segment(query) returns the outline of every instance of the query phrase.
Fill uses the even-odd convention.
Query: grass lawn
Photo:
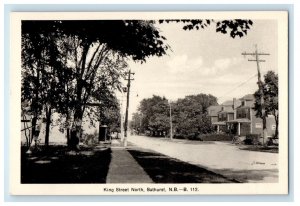
[[[279,149],[278,150],[278,146],[267,146],[269,147],[265,146],[249,145],[244,145],[240,147],[239,148],[239,149],[244,150],[252,151],[263,152],[274,153],[278,153]]]
[[[231,179],[225,177],[200,167],[166,156],[165,155],[150,151],[143,151],[139,150],[129,149],[130,153],[138,163],[142,166],[145,171],[151,178],[155,183],[237,183],[238,181]]]
[[[26,148],[22,147],[21,150],[21,183],[28,184],[32,183],[37,184],[41,183],[42,184],[47,183],[51,184],[60,183],[105,183],[111,158],[111,150],[107,148],[82,148],[80,152],[76,153],[69,152],[66,146],[49,146],[48,150],[43,150],[30,154],[26,154]]]

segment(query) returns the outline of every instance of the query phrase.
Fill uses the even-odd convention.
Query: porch
[[[239,136],[245,136],[247,134],[252,134],[251,124],[251,120],[244,118],[243,119],[239,119],[231,120],[226,122],[227,124],[229,129],[229,133]]]

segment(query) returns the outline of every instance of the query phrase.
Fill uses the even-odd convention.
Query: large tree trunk
[[[67,128],[67,135],[66,133],[67,140],[67,144],[69,147],[70,143],[70,130],[71,129]]]
[[[77,77],[76,94],[76,104],[75,108],[73,124],[71,129],[71,133],[68,146],[72,150],[79,150],[79,143],[81,135],[81,128],[83,115],[84,111],[83,107],[82,107],[84,103],[82,98],[82,94],[84,86],[83,75],[86,68],[86,60],[89,48],[91,44],[91,43],[87,42],[83,43],[82,59],[80,67],[78,67],[77,71],[77,75],[80,75]]]
[[[71,129],[71,133],[69,141],[68,140],[69,145],[68,145],[71,150],[79,150],[79,144],[81,133],[82,116],[82,112],[81,109],[76,109],[74,116],[74,121]]]
[[[45,146],[48,147],[49,143],[49,134],[50,130],[51,118],[52,113],[51,112],[51,106],[48,110],[48,108],[46,108],[46,127],[45,142]]]
[[[74,118],[73,124],[71,129],[71,133],[69,141],[69,146],[71,150],[79,150],[79,142],[81,134],[81,129],[83,113],[81,104],[81,95],[82,87],[80,84],[80,82],[78,82],[77,89],[77,103],[75,107]]]

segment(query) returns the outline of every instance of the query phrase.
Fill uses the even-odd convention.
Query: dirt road
[[[278,182],[278,153],[270,153],[241,150],[235,145],[226,142],[205,142],[182,140],[174,140],[170,141],[169,139],[148,137],[144,136],[129,136],[128,141],[138,146],[146,149],[150,149],[180,160],[203,167],[222,175],[244,182]]]

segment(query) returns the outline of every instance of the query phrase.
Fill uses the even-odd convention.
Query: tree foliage
[[[64,106],[64,86],[66,82],[65,78],[69,78],[70,76],[67,72],[67,68],[63,61],[63,58],[58,49],[57,45],[58,33],[49,30],[50,25],[46,24],[40,25],[38,29],[41,32],[32,32],[34,33],[23,32],[23,28],[24,24],[22,22],[22,45],[21,43],[22,51],[21,55],[22,65],[22,78],[21,95],[22,101],[30,102],[31,106],[30,111],[33,115],[32,128],[32,134],[35,134],[35,124],[39,115],[45,112],[46,128],[45,144],[47,145],[49,141],[49,129],[51,121],[51,112],[52,108],[59,109]]]
[[[152,135],[158,134],[160,132],[165,132],[165,134],[168,134],[170,130],[170,105],[171,107],[171,112],[173,128],[174,132],[174,136],[180,138],[191,138],[196,137],[201,134],[205,134],[211,132],[212,130],[210,122],[208,116],[207,108],[212,105],[217,105],[217,98],[211,95],[201,94],[196,95],[190,95],[178,100],[174,102],[170,102],[164,97],[154,95],[152,98],[144,99],[140,102],[139,113],[135,113],[134,120],[136,121],[140,120],[140,125],[135,124],[142,127],[141,130],[143,131],[147,130],[151,131]]]
[[[200,135],[208,133],[212,131],[212,128],[209,120],[207,108],[212,105],[217,105],[217,98],[211,95],[201,94],[196,95],[189,95],[184,98],[177,101],[174,106],[174,117],[175,131],[176,135],[180,137],[191,138],[195,138]]]
[[[139,107],[139,111],[140,117],[135,118],[140,119],[141,123],[141,128],[139,129],[143,132],[146,130],[151,131],[154,136],[156,132],[168,131],[167,130],[169,129],[170,125],[168,117],[169,116],[169,112],[168,108],[169,108],[167,99],[165,97],[161,97],[154,94],[152,98],[143,99],[140,103]]]
[[[218,21],[210,19],[178,19],[176,20],[159,20],[159,23],[168,22],[166,23],[175,22],[181,22],[184,24],[183,29],[186,30],[195,30],[203,29],[209,26],[214,23],[216,26],[216,32],[220,32],[224,34],[230,33],[228,34],[233,38],[237,37],[235,36],[241,37],[245,36],[250,28],[253,24],[253,21],[248,19],[242,19],[224,20],[220,20]]]
[[[22,99],[30,102],[36,117],[46,107],[46,114],[50,117],[53,108],[65,118],[65,127],[71,130],[70,146],[74,148],[78,145],[80,137],[82,120],[85,113],[97,113],[102,111],[86,111],[88,102],[108,100],[105,95],[121,88],[121,79],[124,75],[124,71],[127,66],[126,60],[130,59],[143,63],[151,56],[164,56],[169,48],[165,38],[155,26],[156,21],[152,20],[52,20],[35,21],[27,20],[22,22]],[[229,32],[232,37],[245,35],[252,24],[251,20],[226,20],[218,21],[197,19],[199,20],[159,20],[159,22],[181,21],[186,25],[182,28],[186,30],[205,28],[215,22],[217,32],[225,33]],[[165,112],[167,101],[163,100],[152,111],[161,114],[148,119],[142,122],[149,127],[158,130],[167,129],[167,120]]]
[[[87,105],[89,101],[97,100],[103,102],[108,99],[105,95],[110,93],[104,92],[107,90],[112,91],[120,88],[121,84],[120,80],[123,76],[124,70],[127,66],[126,59],[130,58],[136,61],[145,62],[148,57],[153,56],[161,56],[165,54],[168,46],[163,42],[165,38],[161,36],[157,29],[154,26],[152,21],[147,21],[99,20],[86,20],[82,21],[22,21],[22,48],[24,65],[35,65],[35,69],[31,70],[24,66],[24,72],[31,71],[30,75],[24,75],[23,85],[24,91],[24,98],[33,99],[33,95],[27,90],[33,87],[42,105],[46,101],[41,95],[43,90],[39,88],[44,87],[48,97],[50,97],[51,108],[55,109],[66,116],[66,122],[74,122],[66,126],[73,131],[71,133],[70,146],[73,148],[78,145],[81,133],[81,127],[82,121]],[[43,75],[44,79],[40,80],[38,71],[52,74],[47,76]],[[105,105],[111,105],[112,101]],[[106,116],[99,114],[103,118]],[[52,41],[45,41],[49,39]],[[48,71],[49,68],[53,69]]]
[[[276,128],[275,135],[277,138],[278,134],[278,116],[279,118],[278,109],[278,76],[275,72],[271,71],[268,71],[264,76],[263,89],[263,93],[264,105],[261,104],[261,93],[258,89],[254,94],[255,98],[254,109],[256,112],[256,116],[262,118],[262,106],[264,107],[265,111],[265,115],[274,115],[276,124]]]

